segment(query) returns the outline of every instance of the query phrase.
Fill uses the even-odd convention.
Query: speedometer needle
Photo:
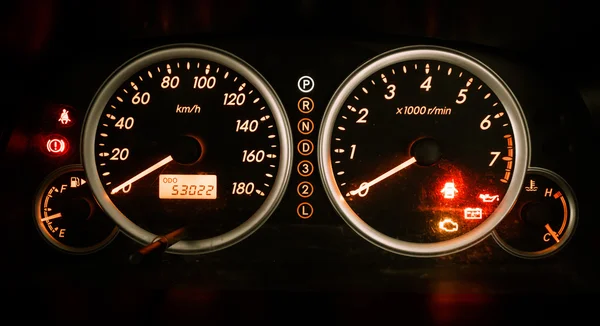
[[[161,167],[167,164],[173,160],[172,156],[169,156],[148,168],[143,171],[125,182],[112,190],[110,194],[114,194],[128,186],[144,177],[149,174]]]
[[[410,159],[404,162],[385,173],[371,181],[367,183],[363,183],[358,189],[350,191],[349,194],[353,196],[367,189],[385,179],[393,175],[411,165],[415,163],[416,159],[412,156]]]

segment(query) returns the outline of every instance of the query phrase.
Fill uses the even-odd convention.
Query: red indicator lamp
[[[442,192],[445,199],[453,199],[458,191],[456,188],[454,181],[451,182],[446,182],[444,186],[441,191]]]
[[[45,139],[43,146],[46,153],[52,156],[59,156],[63,155],[68,152],[69,148],[69,144],[68,140],[64,137],[60,135],[51,135]]]

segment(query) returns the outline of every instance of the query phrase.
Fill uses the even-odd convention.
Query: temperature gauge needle
[[[546,229],[553,238],[557,243],[560,242],[560,241],[556,234],[552,229],[549,224],[546,224],[545,227]]]
[[[385,179],[395,174],[416,162],[416,158],[412,157],[410,159],[404,162],[385,173],[371,181],[367,183],[363,183],[358,189],[350,191],[349,194],[353,196],[367,189]]]
[[[144,177],[149,174],[161,167],[167,164],[173,160],[172,156],[168,156],[162,160],[143,171],[125,182],[112,190],[110,194],[114,194]]]

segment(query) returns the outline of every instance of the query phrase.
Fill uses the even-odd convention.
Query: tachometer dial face
[[[108,79],[93,101],[85,123],[83,139],[84,164],[94,193],[103,207],[128,235],[142,243],[150,243],[156,236],[184,227],[190,232],[187,239],[171,247],[168,251],[178,253],[202,253],[220,249],[239,241],[251,233],[265,221],[280,201],[290,175],[291,141],[289,123],[276,94],[263,78],[247,64],[232,55],[213,48],[188,45],[178,45],[154,50],[139,57],[126,64]]]
[[[528,162],[528,135],[521,109],[508,88],[497,76],[482,64],[464,54],[441,48],[406,48],[387,53],[368,62],[349,77],[332,99],[325,115],[319,141],[319,157],[322,176],[330,198],[339,213],[358,233],[379,246],[398,253],[417,256],[436,256],[463,249],[484,238],[511,208],[518,194]]]

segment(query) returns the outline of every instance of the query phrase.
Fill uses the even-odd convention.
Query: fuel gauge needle
[[[125,182],[112,190],[110,194],[114,194],[144,177],[149,174],[153,172],[159,168],[167,164],[173,160],[172,156],[167,157],[148,168],[143,171]]]
[[[350,191],[347,195],[351,195],[353,196],[367,189],[385,179],[395,174],[416,162],[416,158],[412,157],[411,158],[397,166],[385,173],[369,182],[361,184],[359,188],[355,190]]]
[[[553,231],[549,224],[546,224],[545,227],[546,229],[553,238],[557,243],[560,242],[559,238],[557,237],[556,232]]]

